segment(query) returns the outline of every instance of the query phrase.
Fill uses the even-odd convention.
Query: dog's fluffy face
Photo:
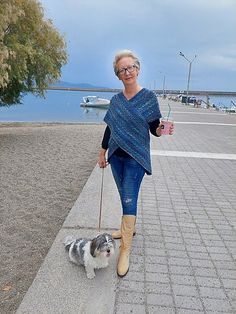
[[[90,253],[93,257],[108,258],[112,255],[114,254],[115,244],[115,242],[110,234],[105,233],[100,235],[99,235],[92,239],[90,249]]]

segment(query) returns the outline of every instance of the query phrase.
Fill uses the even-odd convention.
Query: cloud
[[[200,0],[196,1],[182,0],[177,1],[175,0],[165,0],[165,2],[159,1],[159,5],[163,5],[171,7],[175,7],[182,8],[182,9],[188,7],[192,9],[200,8],[205,10],[206,9],[210,9],[210,10],[214,9],[231,8],[235,7],[236,5],[235,0]],[[152,2],[156,2],[155,0]]]
[[[202,56],[201,55],[200,61],[202,64],[204,66],[214,67],[216,69],[222,69],[232,71],[236,71],[236,60],[235,58],[212,53],[208,53]]]
[[[70,58],[67,66],[63,68],[63,74],[66,80],[74,82],[85,82],[107,86],[120,86],[120,82],[114,77],[112,66],[113,56],[117,50],[127,48],[135,51],[140,57],[142,63],[140,79],[143,85],[159,77],[160,85],[162,80],[159,73],[161,71],[167,73],[168,88],[177,88],[185,81],[188,65],[179,55],[180,50],[190,59],[197,53],[197,58],[194,62],[192,87],[194,87],[194,77],[199,84],[198,88],[215,85],[220,89],[228,88],[235,89],[236,83],[235,75],[236,61],[235,31],[236,27],[236,0],[200,0],[196,1],[182,0],[118,0],[63,0],[40,0],[46,9],[46,14],[66,37]],[[223,77],[228,78],[228,84],[222,81],[217,84],[216,78]],[[213,76],[208,80],[209,70]]]

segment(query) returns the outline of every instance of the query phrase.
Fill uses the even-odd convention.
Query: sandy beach
[[[0,124],[0,232],[1,240],[0,261],[1,265],[0,276],[0,313],[9,314],[14,313],[32,282],[52,243],[67,215],[81,191],[96,163],[104,128],[104,125],[86,124]]]

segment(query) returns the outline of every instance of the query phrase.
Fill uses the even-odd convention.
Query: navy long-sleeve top
[[[107,150],[108,146],[108,143],[110,138],[110,134],[111,134],[109,126],[107,126],[105,130],[102,142],[102,148]],[[158,119],[148,123],[149,125],[149,129],[152,135],[159,137],[158,136],[156,133],[156,130],[158,127],[160,123],[160,120]],[[114,153],[119,156],[124,157],[126,157],[130,155],[123,150],[124,149],[118,148]]]

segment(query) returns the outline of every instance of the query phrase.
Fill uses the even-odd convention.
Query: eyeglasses
[[[126,71],[130,73],[134,72],[135,69],[138,68],[137,65],[133,64],[133,65],[128,66],[124,68],[122,68],[117,71],[117,75],[123,75],[127,72]]]

